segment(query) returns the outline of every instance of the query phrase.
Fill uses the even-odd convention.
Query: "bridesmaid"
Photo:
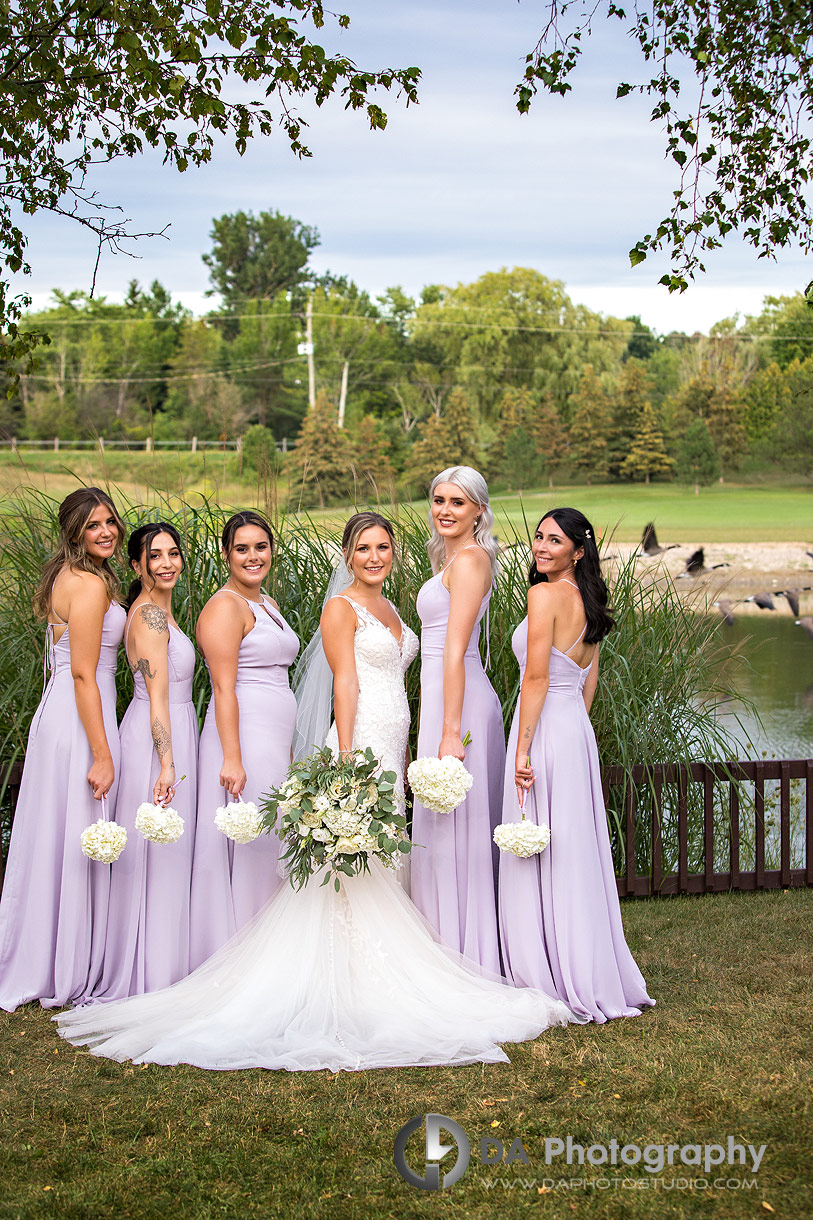
[[[80,832],[102,815],[101,797],[106,797],[111,819],[119,764],[115,679],[117,652],[124,631],[125,611],[118,601],[118,584],[110,560],[120,553],[126,530],[108,494],[90,486],[71,493],[59,506],[59,548],[47,563],[33,603],[36,613],[47,620],[47,646],[50,677],[31,724],[0,907],[0,1006],[8,1011],[35,999],[44,1007],[59,1007],[81,1000],[101,976],[111,866],[88,860],[80,850]]]
[[[194,969],[251,919],[283,881],[277,870],[280,841],[276,835],[264,835],[250,844],[234,844],[214,826],[215,810],[230,800],[258,801],[261,796],[284,779],[290,762],[290,744],[296,719],[296,702],[288,683],[287,669],[298,653],[299,641],[274,602],[261,588],[270,571],[274,539],[269,523],[256,511],[243,511],[227,520],[222,536],[223,557],[230,574],[225,584],[205,605],[197,623],[198,644],[205,657],[212,681],[212,693],[201,737],[198,779],[198,820],[192,873],[190,967]]]
[[[165,987],[189,973],[189,911],[191,866],[195,833],[198,728],[191,692],[196,653],[192,642],[179,629],[172,615],[172,593],[185,566],[179,535],[172,524],[157,522],[140,526],[129,536],[128,555],[137,578],[130,585],[124,642],[128,662],[134,676],[134,695],[121,723],[121,771],[116,820],[128,830],[128,845],[113,866],[107,936],[102,979],[90,998],[110,1001]],[[144,802],[173,806],[184,820],[184,834],[173,844],[153,844],[134,828],[137,809]]]
[[[435,575],[418,591],[417,608],[421,623],[421,707],[418,738],[418,757],[451,755],[464,761],[475,782],[464,802],[450,815],[436,814],[414,803],[412,834],[416,847],[412,854],[411,897],[445,944],[496,975],[500,973],[496,908],[495,851],[492,840],[493,828],[500,819],[505,743],[500,703],[484,672],[479,653],[480,623],[487,609],[496,570],[497,544],[491,533],[493,522],[486,483],[479,471],[458,465],[442,471],[431,484],[429,556]],[[465,748],[462,738],[470,732],[471,745]]]
[[[598,643],[615,626],[607,607],[607,589],[602,577],[592,526],[578,509],[553,509],[540,521],[533,539],[527,616],[514,633],[512,643],[522,674],[520,698],[510,735],[504,787],[504,821],[519,821],[523,815],[550,830],[550,844],[541,854],[523,859],[504,852],[500,857],[500,925],[506,973],[515,986],[541,988],[563,1000],[578,1015],[602,1023],[611,1018],[639,1015],[641,1007],[653,1004],[624,937],[607,824],[595,736],[588,715],[598,680]]]

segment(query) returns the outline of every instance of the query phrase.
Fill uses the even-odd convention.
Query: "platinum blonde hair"
[[[431,503],[436,487],[443,483],[451,483],[458,487],[466,498],[482,508],[474,527],[474,542],[488,553],[494,579],[497,573],[498,544],[492,533],[494,517],[489,505],[488,485],[482,474],[472,467],[459,465],[445,469],[434,478],[429,490],[430,507],[429,514],[430,536],[427,548],[433,573],[439,572],[445,556],[445,544],[435,525],[432,512]]]

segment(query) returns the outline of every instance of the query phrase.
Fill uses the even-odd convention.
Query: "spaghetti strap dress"
[[[493,829],[501,819],[505,742],[500,702],[484,671],[479,650],[480,626],[490,601],[491,589],[483,598],[465,654],[465,689],[461,721],[461,736],[469,732],[472,740],[465,753],[465,765],[475,782],[461,805],[449,815],[433,813],[416,801],[413,808],[411,870],[411,898],[445,944],[495,975],[500,975],[496,896],[497,851],[493,843]],[[417,757],[437,757],[443,722],[443,656],[451,598],[439,572],[421,587],[416,604],[421,623],[421,694]]]
[[[154,786],[161,769],[151,736],[149,697],[142,672],[134,675],[134,695],[120,725],[121,772],[115,820],[127,830],[128,842],[112,869],[107,935],[102,977],[90,999],[108,1001],[152,991],[175,982],[189,973],[189,915],[191,868],[195,834],[198,725],[191,693],[196,651],[190,639],[173,624],[169,623],[168,655],[170,723],[177,785],[171,804],[184,820],[184,832],[175,843],[158,844],[147,841],[135,827],[136,811],[142,803],[152,803]]]
[[[218,783],[224,753],[217,730],[214,701],[211,697],[201,735],[198,772],[198,816],[192,872],[190,931],[190,968],[195,969],[250,920],[283,882],[277,867],[280,845],[278,835],[264,834],[249,844],[235,844],[219,831],[214,823],[215,810],[232,799]],[[257,803],[270,789],[282,783],[288,771],[297,707],[287,673],[299,650],[299,639],[274,605],[246,600],[254,617],[254,626],[240,643],[235,690],[238,704],[240,749],[247,782],[240,799]],[[219,593],[238,597],[242,596],[226,588]]]
[[[54,641],[53,623],[47,626],[47,654],[50,676],[30,727],[21,785],[15,814],[0,907],[0,1007],[12,1012],[18,1005],[38,999],[43,1007],[59,1007],[81,1001],[100,979],[105,938],[111,866],[87,859],[80,849],[80,833],[102,815],[101,803],[95,800],[86,777],[94,760],[76,705],[71,665],[69,627]],[[117,777],[106,800],[108,816],[113,817],[119,778],[119,740],[117,727],[115,673],[126,617],[124,607],[112,601],[104,616],[96,680],[101,699],[105,731]]]
[[[163,1064],[190,1063],[216,1071],[249,1068],[348,1071],[397,1066],[507,1062],[501,1043],[532,1039],[551,1026],[580,1021],[557,999],[495,979],[440,944],[392,872],[372,859],[369,872],[340,879],[339,891],[315,877],[300,891],[285,882],[253,920],[188,977],[168,989],[102,1006],[87,1006],[56,1017],[60,1035],[76,1045],[88,1045],[94,1055]],[[403,674],[419,648],[416,636],[402,623],[400,641],[385,624],[359,607],[353,647],[360,690],[352,746],[374,750],[383,769],[396,772],[396,793],[401,794],[410,716]],[[338,749],[335,725],[327,733],[326,744]]]
[[[550,829],[550,843],[544,851],[527,859],[501,852],[499,864],[499,903],[501,942],[506,975],[516,986],[538,988],[558,996],[576,1014],[598,1023],[617,1017],[639,1015],[642,1008],[653,1004],[624,936],[604,803],[596,739],[582,694],[590,667],[582,668],[568,655],[581,637],[564,652],[551,648],[548,690],[529,753],[535,779],[525,800],[524,817]],[[504,783],[503,822],[522,820],[513,778],[518,731],[518,705],[510,733]],[[515,629],[512,644],[523,677],[527,660],[528,617]]]

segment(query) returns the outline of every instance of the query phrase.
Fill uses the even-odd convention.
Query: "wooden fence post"
[[[196,454],[198,445],[198,439],[196,435],[191,438],[191,452]]]
[[[59,437],[54,437],[53,441],[53,445],[54,451],[58,451],[59,449]]]

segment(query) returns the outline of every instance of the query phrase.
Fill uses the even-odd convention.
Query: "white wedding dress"
[[[548,1027],[578,1020],[563,1003],[532,989],[516,989],[501,980],[487,977],[440,944],[391,871],[373,862],[371,873],[343,879],[340,892],[316,879],[299,892],[286,883],[247,926],[187,978],[166,989],[107,1004],[82,1007],[55,1017],[61,1035],[74,1044],[88,1046],[93,1054],[119,1060],[165,1064],[187,1063],[210,1069],[356,1070],[400,1066],[509,1061],[499,1043],[532,1040]],[[371,746],[385,769],[395,770],[402,785],[409,720],[403,673],[418,651],[416,635],[402,623],[400,645],[388,628],[353,602],[359,614],[354,646],[360,691],[353,746]],[[335,725],[326,742],[337,747]]]

